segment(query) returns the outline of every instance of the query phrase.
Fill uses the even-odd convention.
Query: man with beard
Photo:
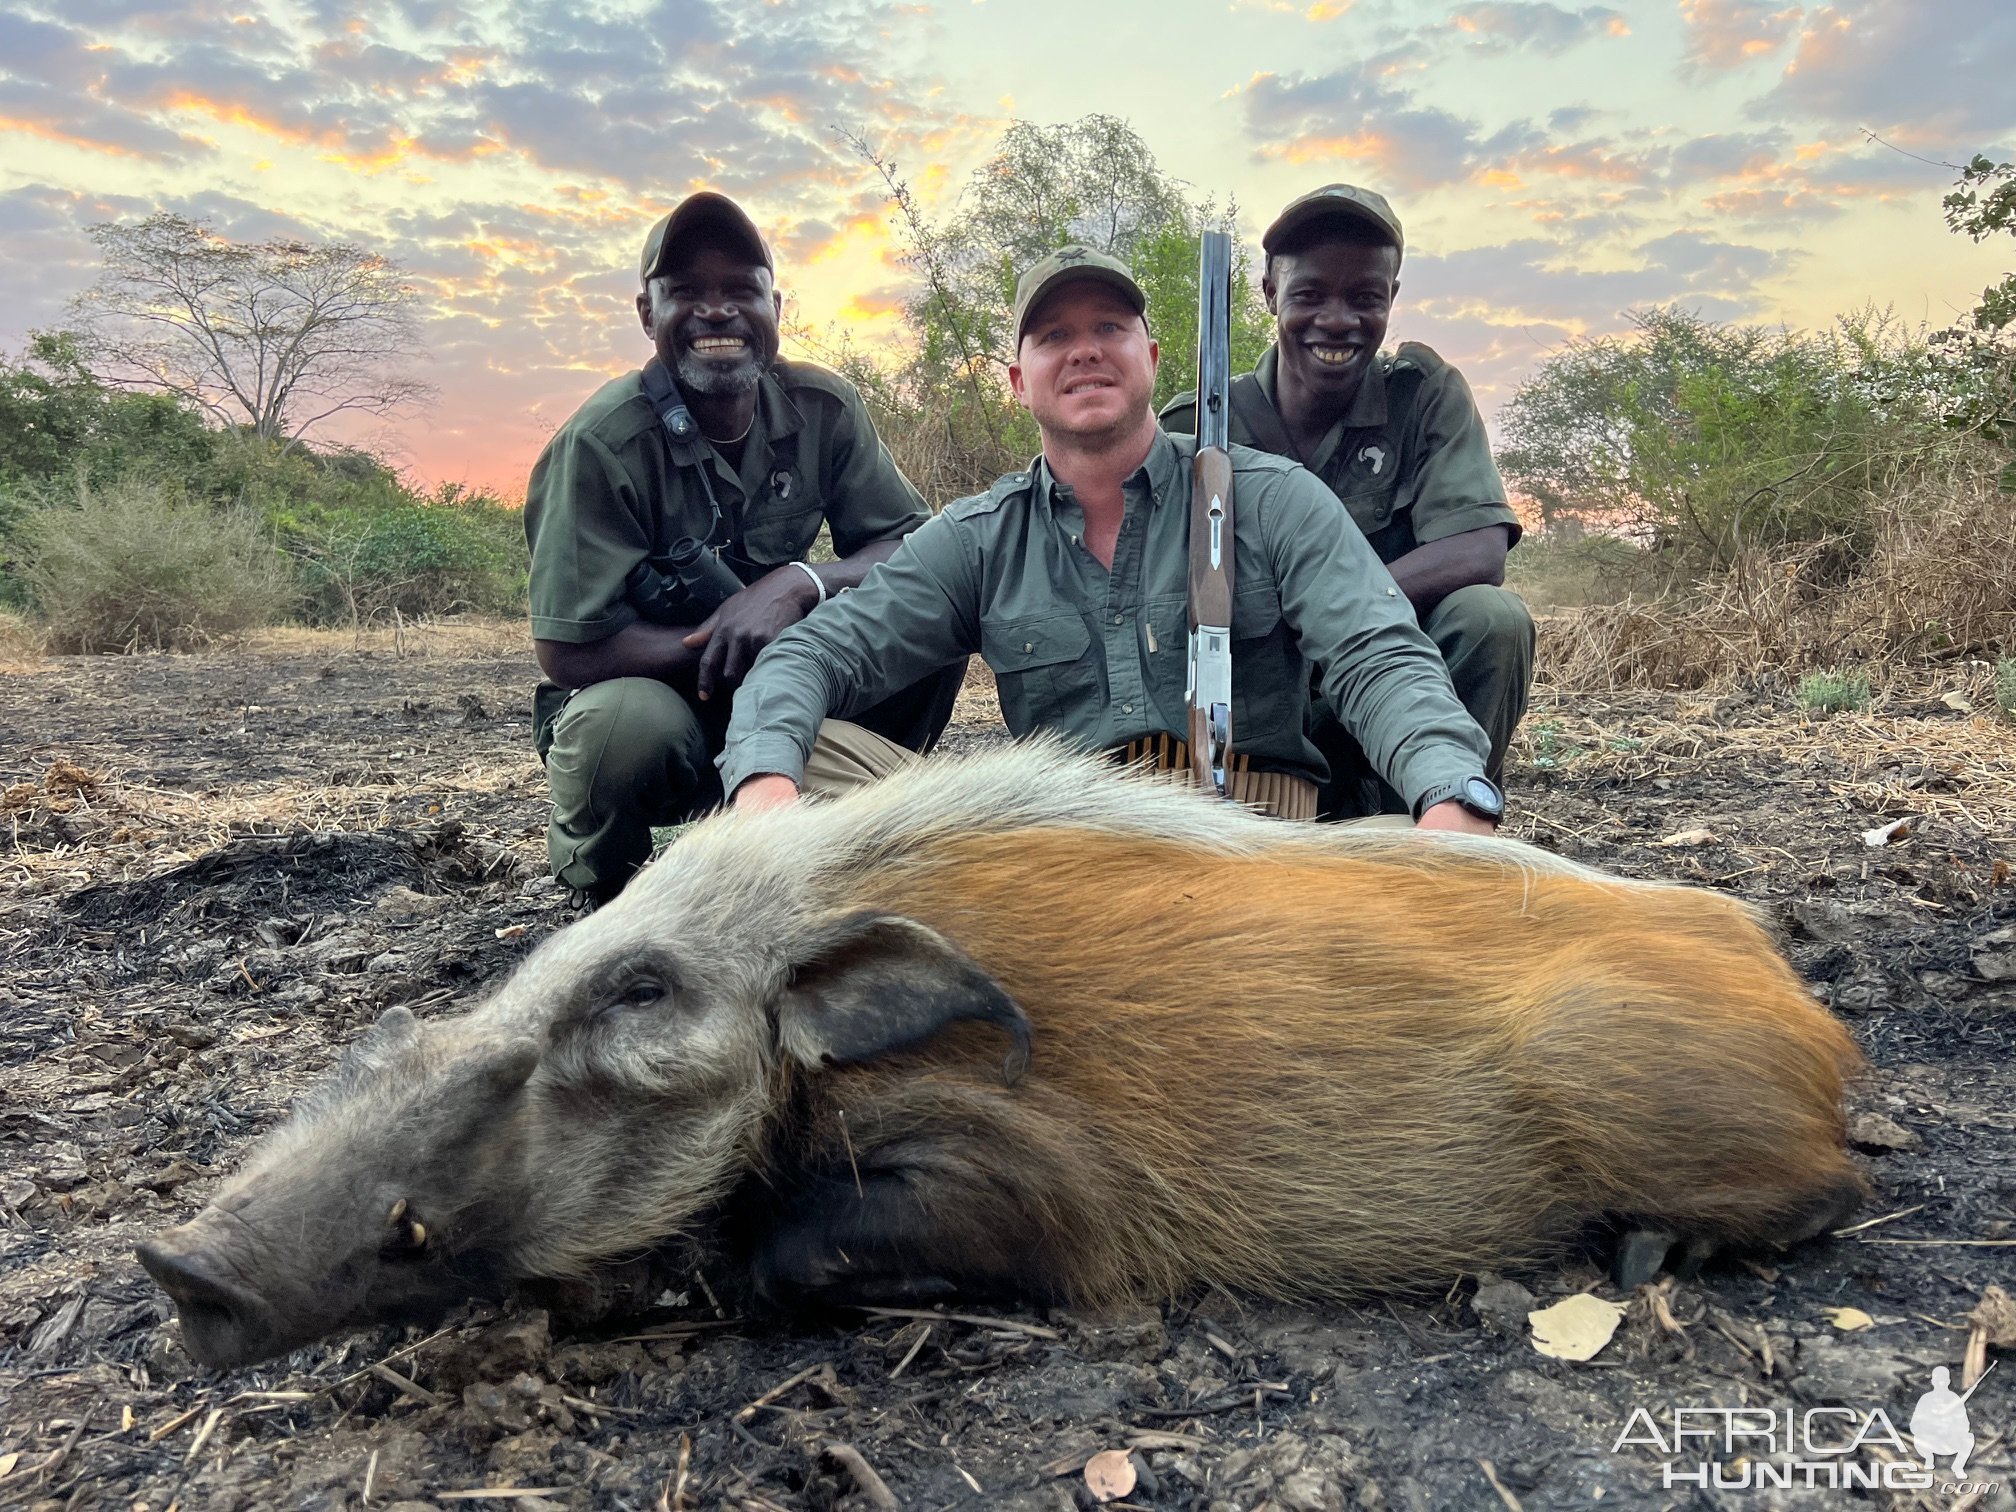
[[[1521,534],[1474,401],[1460,373],[1423,344],[1403,342],[1391,356],[1380,353],[1398,283],[1403,244],[1400,222],[1382,195],[1341,183],[1323,187],[1293,201],[1263,234],[1264,295],[1277,323],[1277,342],[1231,387],[1230,439],[1303,463],[1340,498],[1410,603],[1446,663],[1457,694],[1490,739],[1489,776],[1498,779],[1509,740],[1526,706],[1534,652],[1535,628],[1522,599],[1502,586],[1507,552]],[[1317,699],[1310,712],[1312,737],[1332,770],[1320,803],[1329,818],[1404,809],[1399,795],[1380,781],[1361,748]],[[1162,408],[1160,422],[1173,433],[1195,431],[1194,396],[1185,392]]]
[[[1016,285],[1012,388],[1041,430],[1042,452],[1030,469],[1003,477],[988,493],[954,503],[912,535],[859,592],[779,636],[753,669],[721,759],[724,785],[739,808],[789,804],[804,784],[831,791],[889,771],[912,758],[845,723],[855,708],[948,658],[979,651],[996,674],[1004,720],[1016,736],[1047,729],[1080,746],[1119,752],[1163,745],[1184,730],[1192,437],[1159,430],[1150,404],[1159,352],[1144,323],[1145,298],[1123,263],[1074,245],[1035,263]],[[1310,817],[1321,761],[1304,730],[1312,676],[1326,706],[1401,794],[1422,826],[1489,834],[1503,807],[1485,773],[1486,739],[1456,699],[1441,661],[1350,517],[1318,480],[1293,462],[1234,446],[1233,737],[1254,781],[1231,791],[1287,817]]]
[[[778,359],[780,303],[769,249],[744,211],[721,194],[695,193],[656,224],[645,241],[636,313],[657,354],[644,370],[609,382],[555,433],[533,469],[526,496],[532,636],[545,683],[535,704],[535,741],[553,788],[548,850],[555,875],[589,905],[612,898],[651,854],[651,826],[672,824],[720,801],[715,765],[735,689],[759,652],[782,631],[859,582],[930,514],[881,443],[856,388],[824,368]],[[948,722],[964,663],[918,668],[917,677],[859,720],[909,750],[927,750]],[[673,571],[677,561],[726,602],[701,614]],[[815,565],[804,559],[824,524],[839,560]]]

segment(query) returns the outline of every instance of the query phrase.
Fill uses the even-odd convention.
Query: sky
[[[1939,203],[1968,157],[2016,158],[2016,5],[2007,0],[1648,0],[1567,7],[1537,0],[620,0],[0,0],[0,352],[18,353],[31,330],[56,326],[98,268],[86,227],[167,210],[202,219],[228,237],[348,240],[398,259],[419,287],[428,357],[414,371],[440,391],[432,407],[360,434],[425,483],[459,482],[516,496],[545,438],[595,387],[649,355],[632,306],[643,233],[681,195],[706,186],[738,197],[774,242],[790,317],[812,331],[870,344],[901,339],[896,311],[909,277],[880,179],[842,134],[868,141],[941,218],[1010,121],[1058,124],[1098,111],[1123,117],[1196,196],[1237,203],[1249,254],[1275,211],[1307,188],[1343,180],[1381,189],[1404,220],[1408,247],[1389,340],[1423,340],[1464,369],[1487,416],[1562,342],[1624,329],[1630,307],[1675,301],[1716,318],[1815,328],[1868,303],[1940,327],[2016,261],[2005,243],[1977,246],[1943,228]]]

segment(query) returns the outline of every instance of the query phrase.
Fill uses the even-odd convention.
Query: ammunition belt
[[[1315,783],[1290,773],[1253,770],[1247,756],[1234,752],[1229,784],[1231,798],[1272,817],[1311,822],[1317,817],[1318,795]],[[1195,783],[1186,741],[1165,732],[1132,741],[1110,752],[1114,759],[1130,766],[1141,766],[1154,771],[1178,773],[1187,781]]]

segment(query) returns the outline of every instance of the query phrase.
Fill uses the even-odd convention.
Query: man
[[[1263,293],[1277,323],[1277,342],[1232,386],[1231,439],[1304,463],[1341,499],[1440,650],[1458,695],[1491,741],[1487,773],[1497,781],[1511,736],[1526,707],[1536,637],[1523,601],[1502,587],[1506,556],[1521,530],[1491,456],[1482,420],[1462,376],[1424,345],[1404,342],[1393,356],[1379,354],[1398,286],[1404,238],[1399,220],[1382,196],[1350,185],[1330,185],[1294,200],[1263,234]],[[1377,782],[1360,748],[1317,701],[1312,711],[1312,736],[1333,770],[1321,801],[1332,816],[1398,808],[1397,795]],[[1160,421],[1173,432],[1195,431],[1194,397],[1186,392],[1163,408]]]
[[[724,195],[695,193],[653,226],[643,248],[636,313],[657,354],[644,371],[609,382],[554,434],[531,473],[525,509],[534,649],[549,683],[538,700],[535,739],[553,787],[548,852],[555,875],[591,905],[611,898],[650,856],[652,824],[669,824],[720,801],[713,756],[720,748],[732,692],[759,652],[780,632],[858,582],[930,513],[883,447],[856,389],[828,370],[778,359],[780,302],[770,251],[746,214]],[[928,750],[948,721],[964,667],[921,666],[862,722],[912,750]],[[679,560],[722,601],[716,609],[683,588],[672,564]],[[840,560],[814,566],[804,559],[824,522]]]
[[[1149,406],[1159,352],[1143,323],[1144,297],[1123,264],[1083,247],[1065,247],[1025,271],[1016,289],[1012,389],[1038,422],[1044,449],[1034,464],[926,523],[849,598],[780,636],[762,656],[742,692],[721,761],[724,786],[740,807],[792,802],[812,759],[886,771],[892,753],[836,720],[928,667],[977,649],[995,671],[1009,731],[1057,730],[1083,746],[1111,749],[1184,731],[1190,463],[1195,441],[1162,433]],[[1317,779],[1324,769],[1303,728],[1313,661],[1324,699],[1430,827],[1490,832],[1500,803],[1483,774],[1487,746],[1393,583],[1337,501],[1300,467],[1247,448],[1235,448],[1234,742],[1258,770]]]

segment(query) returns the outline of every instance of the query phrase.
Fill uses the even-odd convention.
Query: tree
[[[1936,346],[1946,363],[1951,395],[1949,422],[2016,448],[2016,271],[1984,290],[1979,303],[1960,324],[1939,334]],[[1979,243],[2001,232],[2016,236],[2016,163],[1997,163],[1977,154],[1964,169],[1954,192],[1943,201],[1947,226]],[[2016,459],[2002,468],[2002,490],[2016,493]]]
[[[135,224],[105,223],[89,230],[106,258],[101,276],[72,305],[94,375],[102,381],[181,395],[220,424],[246,426],[264,440],[291,441],[339,413],[381,414],[432,396],[431,388],[410,376],[411,363],[424,354],[418,337],[418,294],[396,262],[349,243],[318,244],[285,238],[234,243],[201,222],[162,212]]]

